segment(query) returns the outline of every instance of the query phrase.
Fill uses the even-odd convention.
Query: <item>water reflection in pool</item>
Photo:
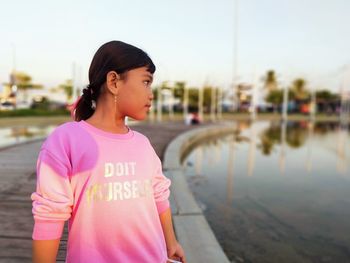
[[[235,133],[208,141],[196,147],[184,160],[185,169],[190,187],[228,257],[236,262],[350,262],[350,151],[350,134],[347,127],[341,127],[336,123],[327,123],[289,122],[285,125],[279,123],[259,122],[254,123],[240,122],[235,124]]]
[[[48,134],[50,134],[57,125],[45,125],[41,126],[37,125],[33,125],[31,126],[18,126],[12,127],[0,128],[0,148],[15,144],[32,140],[41,138],[45,138]]]

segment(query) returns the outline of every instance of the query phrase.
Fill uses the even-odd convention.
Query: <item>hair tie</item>
[[[73,120],[75,120],[75,113],[78,102],[82,99],[82,96],[79,96],[76,100],[76,101],[71,104],[68,104],[67,107],[70,112],[70,114]]]
[[[87,87],[83,89],[83,95],[87,98],[91,99],[91,95],[92,93],[90,89],[88,88],[90,87]]]

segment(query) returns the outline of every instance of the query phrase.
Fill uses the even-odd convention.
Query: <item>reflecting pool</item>
[[[47,137],[57,126],[63,124],[60,119],[58,123],[44,124],[39,124],[34,122],[40,122],[42,119],[37,120],[33,120],[32,125],[25,125],[27,124],[11,126],[4,127],[0,127],[0,148],[24,142],[26,142],[38,139],[43,139]],[[128,126],[132,126],[138,123],[138,121],[128,120]]]
[[[232,124],[235,130],[232,134],[208,140],[194,148],[184,159],[183,163],[190,188],[225,252],[231,261],[238,262],[350,262],[350,138],[349,127],[337,123],[281,122],[238,122]]]
[[[0,148],[15,144],[29,141],[41,138],[45,138],[48,134],[50,134],[57,125],[34,125],[26,126],[28,125],[24,125],[22,126],[8,127],[0,128]]]

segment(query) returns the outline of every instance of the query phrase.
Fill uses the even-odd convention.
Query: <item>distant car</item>
[[[10,102],[3,102],[5,103],[1,103],[0,106],[0,110],[5,110],[3,111],[10,110],[14,110],[15,108],[14,104],[13,104]]]

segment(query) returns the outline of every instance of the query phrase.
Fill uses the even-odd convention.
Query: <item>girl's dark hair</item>
[[[76,106],[71,110],[76,112],[73,114],[75,121],[86,120],[93,114],[95,109],[92,105],[97,102],[100,94],[101,88],[106,81],[106,76],[109,71],[115,71],[120,75],[121,79],[125,79],[129,70],[135,69],[141,67],[147,67],[147,71],[153,74],[155,72],[156,68],[151,59],[144,51],[136,47],[121,41],[111,41],[104,44],[98,49],[93,58],[89,70],[89,83],[86,88],[83,89],[83,93],[80,99],[76,102]]]

